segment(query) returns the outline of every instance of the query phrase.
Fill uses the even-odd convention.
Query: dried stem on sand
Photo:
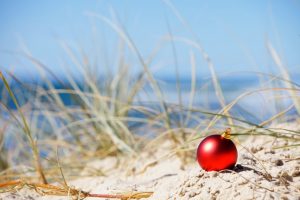
[[[42,195],[46,195],[63,196],[73,197],[77,199],[83,199],[88,197],[101,198],[122,199],[120,200],[137,199],[147,198],[149,197],[154,193],[152,192],[131,192],[119,194],[94,194],[90,193],[66,186],[61,187],[59,186],[48,184],[44,184],[38,183],[28,182],[21,180],[12,180],[14,181],[3,182],[5,183],[0,183],[0,188],[5,190],[6,191],[10,191],[17,190],[21,189],[26,186],[30,188],[35,190],[37,192]]]

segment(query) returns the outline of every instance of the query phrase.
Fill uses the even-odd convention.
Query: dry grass
[[[54,185],[29,182],[28,182],[20,180],[16,180],[12,181],[9,181],[5,183],[0,184],[1,192],[7,192],[16,191],[21,189],[25,187],[25,186],[36,191],[38,193],[42,195],[66,196],[72,199],[84,199],[88,197],[99,198],[120,199],[122,200],[137,199],[147,198],[152,195],[152,192],[135,192],[120,194],[95,194],[87,192],[81,191],[81,190],[69,187],[66,185],[62,186],[58,186]]]

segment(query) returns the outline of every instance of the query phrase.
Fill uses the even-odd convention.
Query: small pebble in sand
[[[284,172],[279,176],[281,177],[288,181],[292,182],[293,181],[293,177],[291,176],[290,176],[286,171]]]
[[[269,198],[272,199],[274,199],[274,196],[271,194],[269,194]]]
[[[275,161],[275,165],[278,166],[283,166],[284,164],[282,160],[280,159],[279,159]]]
[[[213,177],[217,177],[218,176],[218,172],[214,171],[210,173],[210,177],[212,178]]]
[[[292,173],[292,177],[296,177],[300,176],[300,170],[299,169],[295,169]]]
[[[191,192],[189,195],[190,199],[191,198],[196,196],[196,193],[195,192]]]
[[[275,154],[275,151],[273,150],[269,150],[271,151],[265,152],[268,153]]]
[[[252,147],[251,150],[252,153],[257,153],[259,151],[263,150],[263,147]]]
[[[280,185],[280,181],[278,181],[274,182],[275,185],[278,186]]]
[[[240,195],[240,192],[236,192],[233,196],[236,197]]]
[[[283,196],[282,195],[281,200],[287,200],[289,199],[285,196]]]

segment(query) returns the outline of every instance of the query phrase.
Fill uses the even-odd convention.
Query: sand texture
[[[177,200],[192,199],[196,200],[203,199],[294,199],[300,200],[300,151],[299,147],[275,148],[280,146],[294,144],[282,139],[277,139],[273,137],[262,136],[250,137],[240,143],[243,145],[237,145],[239,154],[238,162],[236,166],[233,170],[226,170],[219,172],[209,172],[203,171],[195,160],[187,164],[183,164],[181,159],[175,154],[170,154],[170,146],[168,142],[156,149],[142,153],[139,158],[126,159],[122,160],[111,157],[101,160],[96,160],[88,164],[86,168],[82,173],[82,178],[77,179],[69,182],[72,187],[78,188],[93,193],[107,193],[111,194],[128,192],[143,191],[155,192],[148,200]],[[35,191],[24,188],[18,191],[0,194],[0,199],[6,200],[19,199],[48,200],[71,199],[67,197],[47,196],[38,195]],[[87,177],[91,168],[110,172],[106,176],[94,177]]]

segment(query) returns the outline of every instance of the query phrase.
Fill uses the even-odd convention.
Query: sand
[[[279,148],[275,148],[280,146],[294,144],[282,139],[277,139],[273,137],[262,136],[250,137],[240,143],[243,145],[237,145],[239,154],[237,165],[233,170],[227,170],[220,172],[207,172],[201,169],[195,160],[189,163],[183,165],[181,159],[175,155],[165,157],[170,150],[170,146],[168,142],[151,152],[145,152],[137,159],[125,159],[120,161],[113,157],[109,157],[102,160],[96,160],[88,164],[86,168],[81,174],[82,178],[68,182],[73,187],[78,188],[93,193],[107,193],[112,194],[116,193],[142,191],[154,192],[152,196],[146,199],[153,200],[218,199],[300,199],[300,151],[299,147]],[[47,196],[38,195],[35,191],[26,188],[19,191],[0,194],[0,199],[10,200],[14,199],[51,200],[56,200],[71,199],[67,197]],[[88,173],[91,168],[109,172],[108,176],[92,177],[87,177]]]

